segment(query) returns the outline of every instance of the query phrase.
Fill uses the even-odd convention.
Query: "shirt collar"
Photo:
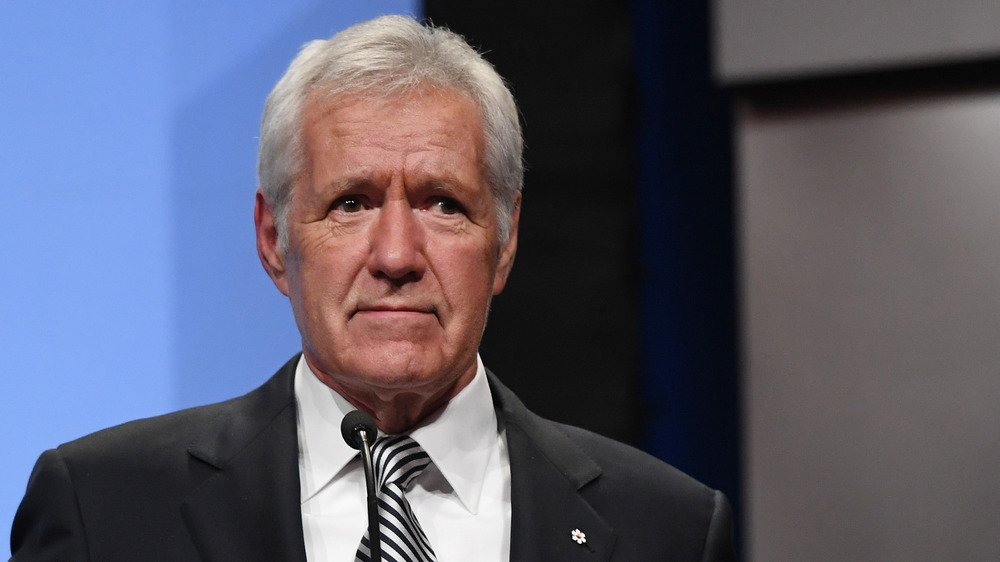
[[[301,502],[306,502],[319,492],[357,456],[357,451],[345,443],[340,430],[340,424],[346,414],[355,409],[349,402],[319,380],[310,369],[303,355],[299,359],[296,370],[294,385],[297,408],[297,429],[299,442],[301,494]]]
[[[423,448],[465,507],[472,513],[477,513],[484,479],[491,458],[499,454],[498,427],[491,394],[482,361],[477,353],[477,371],[472,381],[434,415],[410,434]],[[295,393],[298,406],[298,429],[303,471],[310,476],[302,479],[301,499],[304,503],[345,470],[353,469],[347,465],[357,457],[357,452],[344,442],[340,429],[342,418],[355,408],[341,396],[320,381],[312,372],[303,356],[299,360],[295,376]]]

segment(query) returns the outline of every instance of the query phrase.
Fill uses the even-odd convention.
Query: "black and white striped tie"
[[[382,556],[384,561],[399,562],[436,562],[436,556],[403,494],[410,484],[431,463],[427,453],[409,436],[387,436],[376,442],[372,449],[372,456],[377,483]],[[366,530],[356,556],[356,562],[371,562],[368,530]]]

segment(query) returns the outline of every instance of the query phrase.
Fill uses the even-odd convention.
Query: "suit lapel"
[[[182,505],[182,513],[194,543],[204,561],[305,561],[305,554],[302,530],[298,468],[298,451],[293,384],[297,355],[263,386],[248,395],[226,404],[223,413],[189,449],[191,475],[203,475],[203,479]]]
[[[615,532],[581,495],[585,487],[596,485],[602,470],[553,425],[527,410],[517,397],[490,373],[490,385],[500,422],[506,429],[511,475],[511,560],[524,561],[602,561],[610,559],[616,539]],[[571,532],[579,529],[585,536],[585,543],[574,541]]]

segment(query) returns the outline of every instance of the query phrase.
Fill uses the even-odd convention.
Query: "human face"
[[[516,250],[518,211],[514,213],[510,238],[502,245],[498,239],[494,200],[482,173],[484,142],[480,114],[471,100],[456,91],[427,89],[403,97],[386,99],[347,94],[328,99],[310,97],[303,114],[305,172],[296,177],[288,217],[288,247],[286,255],[277,248],[272,209],[259,191],[255,213],[261,259],[278,288],[290,298],[307,362],[317,375],[356,405],[372,412],[378,402],[390,402],[402,395],[414,397],[424,411],[446,401],[472,379],[476,370],[476,357],[491,297],[503,290]]]

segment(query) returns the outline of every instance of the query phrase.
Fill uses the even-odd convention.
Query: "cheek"
[[[461,303],[471,314],[483,314],[493,293],[493,289],[496,266],[495,255],[490,248],[484,249],[482,245],[456,245],[446,250],[447,259],[439,270],[444,277],[441,281]]]
[[[331,305],[342,299],[351,290],[357,269],[351,265],[353,264],[342,256],[338,259],[331,256],[325,256],[311,260],[304,275],[302,290],[307,294],[307,299],[317,304]]]
[[[298,293],[297,299],[309,310],[305,311],[310,315],[327,316],[340,312],[356,282],[360,269],[364,267],[366,258],[363,252],[349,245],[334,245],[328,240],[324,243],[304,244],[302,255],[298,256],[294,268],[294,272],[290,272],[290,280],[293,294]]]

